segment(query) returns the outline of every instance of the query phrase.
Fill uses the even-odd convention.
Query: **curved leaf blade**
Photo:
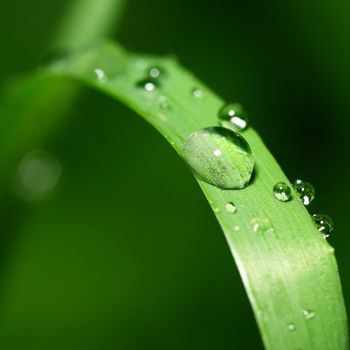
[[[275,183],[282,181],[290,183],[255,131],[251,127],[242,134],[249,143],[255,158],[255,177],[251,184],[243,190],[222,190],[197,179],[211,205],[221,225],[241,275],[267,349],[314,349],[345,350],[348,346],[347,320],[337,267],[333,249],[317,230],[304,206],[294,197],[292,201],[283,204],[273,197],[272,189]],[[131,54],[114,44],[104,43],[69,56],[37,74],[41,76],[56,76],[74,78],[99,90],[128,105],[155,127],[180,154],[186,140],[192,133],[201,128],[218,125],[217,112],[224,102],[193,76],[171,59]],[[140,87],[147,71],[151,66],[161,66],[167,74],[161,78],[159,87],[150,92]],[[231,201],[237,206],[237,212],[233,215],[224,208]],[[202,98],[196,98],[192,92],[196,87],[202,90]],[[169,109],[162,108],[161,101],[166,98]]]

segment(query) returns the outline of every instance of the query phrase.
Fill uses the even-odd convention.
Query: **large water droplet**
[[[292,196],[290,187],[285,183],[283,182],[278,182],[273,188],[273,193],[276,198],[280,201],[285,202],[290,200]]]
[[[303,310],[303,315],[306,320],[310,320],[314,318],[316,314],[311,310]]]
[[[327,215],[323,214],[313,214],[313,216],[312,217],[318,229],[323,235],[325,239],[329,237],[330,234],[333,230],[334,226],[333,224],[333,220]]]
[[[228,202],[225,206],[226,211],[229,213],[234,213],[238,210],[237,209],[234,203],[232,202]]]
[[[219,118],[222,122],[223,126],[231,128],[239,132],[245,130],[248,126],[248,119],[246,114],[243,108],[240,104],[234,103],[230,103],[225,105],[220,109],[218,114]]]
[[[223,189],[240,189],[246,187],[249,183],[254,167],[254,159],[250,147],[244,138],[234,131],[220,127],[209,127],[197,131],[189,137],[184,146],[182,154],[184,158],[199,177],[204,181]]]
[[[27,153],[22,160],[18,168],[18,185],[17,191],[20,196],[28,200],[38,200],[44,198],[58,183],[61,173],[61,167],[59,162],[56,157],[49,153],[40,150]]]
[[[305,206],[307,206],[312,202],[315,197],[315,189],[313,185],[309,183],[299,179],[298,178],[293,185],[293,187],[295,190],[299,198]]]

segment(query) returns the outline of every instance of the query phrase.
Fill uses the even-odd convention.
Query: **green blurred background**
[[[1,202],[0,330],[0,349],[95,349],[261,349],[262,345],[245,292],[219,227],[188,169],[162,137],[135,114],[116,102],[91,90],[83,89],[75,101],[64,126],[47,141],[45,148],[59,159],[63,171],[58,190],[44,201],[27,202],[10,193]],[[349,306],[350,272],[348,223],[350,166],[349,161],[350,106],[348,93],[350,89],[350,4],[337,0],[331,2],[311,0],[259,1],[129,0],[120,28],[114,37],[129,49],[149,53],[177,55],[180,61],[226,100],[239,100],[248,110],[251,121],[291,180],[300,177],[313,183],[318,193],[310,211],[328,213],[335,221],[335,231],[329,242],[335,247],[346,301]],[[13,0],[0,2],[0,38],[1,42],[0,77],[2,83],[40,64],[69,0]]]

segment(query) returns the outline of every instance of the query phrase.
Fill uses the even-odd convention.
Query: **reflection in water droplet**
[[[270,222],[267,218],[256,218],[251,221],[253,231],[257,233],[262,233],[270,231],[274,231]]]
[[[333,231],[334,227],[333,221],[328,215],[322,214],[313,214],[312,218],[314,221],[316,225],[318,230],[322,233],[325,239],[329,237],[330,233]]]
[[[228,202],[225,206],[226,211],[230,213],[234,213],[238,210],[237,209],[234,203],[232,202]]]
[[[290,323],[288,326],[288,330],[291,331],[295,331],[296,327],[294,323]]]
[[[231,128],[236,131],[239,132],[245,130],[248,126],[248,119],[245,112],[243,108],[240,104],[234,103],[231,103],[224,105],[219,111],[218,115],[220,120],[222,121],[222,125],[226,127]]]
[[[204,181],[223,189],[240,189],[246,187],[249,183],[254,167],[254,159],[249,146],[245,139],[237,133],[231,130],[220,127],[209,127],[197,131],[189,137],[184,146],[182,153],[184,158],[199,177]]]
[[[197,98],[199,98],[203,97],[203,93],[201,89],[197,88],[194,88],[192,91],[193,96]]]
[[[20,196],[28,200],[38,200],[44,198],[48,193],[54,189],[58,182],[61,174],[61,167],[59,162],[56,157],[49,153],[40,150],[27,153],[22,160],[18,168],[18,188],[17,190]]]
[[[299,179],[298,178],[293,185],[293,187],[295,190],[299,198],[305,206],[307,206],[312,202],[315,197],[315,189],[313,185],[309,183]]]
[[[273,188],[273,193],[276,198],[280,201],[284,202],[288,201],[292,198],[291,191],[290,187],[285,183],[283,182],[278,182]]]
[[[102,83],[106,83],[108,79],[104,70],[100,68],[98,68],[94,70],[94,72],[96,76],[98,81]]]
[[[316,313],[310,310],[303,310],[303,315],[306,320],[309,320],[314,318],[316,314],[314,314]]]

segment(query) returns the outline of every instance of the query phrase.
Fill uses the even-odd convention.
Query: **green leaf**
[[[285,202],[278,201],[273,194],[273,186],[279,182],[290,183],[253,128],[248,128],[242,134],[249,144],[255,160],[255,174],[249,185],[242,190],[224,190],[197,179],[223,229],[226,238],[239,270],[267,349],[286,350],[292,349],[339,350],[347,349],[348,341],[346,314],[336,262],[333,249],[317,230],[308,212],[294,193],[291,201]],[[105,93],[127,105],[141,115],[163,135],[180,155],[189,136],[200,129],[219,125],[218,113],[224,102],[191,74],[170,58],[164,58],[131,54],[115,44],[103,43],[75,53],[36,73],[35,79],[51,79],[55,76],[73,78]],[[16,144],[16,126],[13,122],[0,136],[7,138],[9,144]],[[146,78],[151,67],[160,67],[160,77],[156,79]],[[0,160],[10,148],[0,149]],[[146,82],[151,84],[145,89]]]

